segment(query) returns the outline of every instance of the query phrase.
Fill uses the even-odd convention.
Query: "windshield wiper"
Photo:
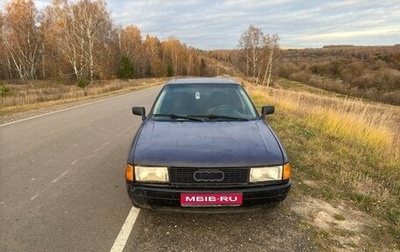
[[[178,119],[182,119],[196,121],[205,121],[202,119],[194,117],[196,116],[186,115],[178,115],[173,113],[171,114],[154,114],[151,116],[156,117],[168,117],[175,120]]]
[[[225,115],[211,114],[207,116],[209,117],[207,118],[212,119],[229,119],[243,121],[249,121],[249,119],[247,118],[231,116]]]
[[[207,115],[195,115],[195,117],[199,117],[211,119],[227,119],[241,121],[249,121],[249,119],[247,118],[239,117],[224,115],[213,114],[209,114]]]

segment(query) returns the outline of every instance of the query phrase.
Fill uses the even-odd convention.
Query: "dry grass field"
[[[399,247],[399,241],[395,239],[400,236],[400,128],[400,107],[368,102],[357,99],[327,95],[322,95],[308,92],[277,89],[266,89],[266,87],[246,85],[248,91],[258,106],[265,104],[271,104],[276,106],[276,113],[266,118],[282,140],[287,149],[293,165],[296,190],[299,196],[310,195],[333,204],[342,204],[361,211],[378,220],[381,231],[374,236],[374,240],[370,241],[371,245],[384,242]],[[330,233],[324,233],[324,241],[329,240]],[[342,215],[336,218],[344,218]]]
[[[48,80],[44,81],[35,81],[23,83],[2,85],[7,91],[2,93],[0,97],[0,116],[5,116],[19,112],[52,107],[67,103],[86,100],[115,94],[122,92],[131,91],[150,86],[158,85],[166,81],[162,78],[149,78],[147,79],[119,80],[94,81],[94,83],[82,88],[76,85],[70,85],[60,84],[55,81]]]

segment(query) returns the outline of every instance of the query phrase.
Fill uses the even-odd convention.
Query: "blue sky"
[[[281,48],[305,48],[336,44],[371,45],[387,45],[400,44],[400,1],[376,0],[327,1],[271,0],[159,0],[108,0],[107,5],[115,24],[125,26],[133,24],[140,28],[142,36],[149,34],[164,40],[172,36],[189,46],[201,49],[228,49],[237,48],[239,37],[251,24],[262,29],[264,33],[279,35]],[[34,0],[36,6],[41,9],[50,3],[50,0]],[[7,0],[0,0],[3,4]]]

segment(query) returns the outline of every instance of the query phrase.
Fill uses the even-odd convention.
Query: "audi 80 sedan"
[[[274,113],[274,106],[263,106],[260,114],[241,85],[230,79],[224,78],[181,78],[171,80],[164,85],[147,115],[144,107],[132,107],[133,114],[141,116],[143,121],[134,138],[129,151],[125,175],[127,191],[134,207],[164,210],[221,210],[225,211],[256,208],[277,204],[285,199],[291,187],[291,167],[286,153],[279,139],[265,120],[265,115]]]

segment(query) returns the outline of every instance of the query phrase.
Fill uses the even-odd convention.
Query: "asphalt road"
[[[0,187],[0,251],[109,251],[131,207],[124,184],[124,172],[128,149],[133,136],[141,121],[140,117],[132,115],[131,107],[135,105],[144,105],[149,108],[160,88],[157,87],[107,99],[62,111],[6,125],[0,126],[0,164],[1,168]]]
[[[121,230],[132,207],[125,190],[124,172],[128,148],[135,133],[141,122],[141,117],[131,115],[131,107],[135,105],[144,105],[149,109],[160,87],[155,87],[106,99],[64,110],[0,126],[0,251],[110,251]],[[290,197],[279,207],[255,213],[235,214],[190,214],[164,213],[140,210],[123,251],[314,251],[313,246],[308,241],[312,235],[300,225],[299,217],[289,209],[292,201]]]

